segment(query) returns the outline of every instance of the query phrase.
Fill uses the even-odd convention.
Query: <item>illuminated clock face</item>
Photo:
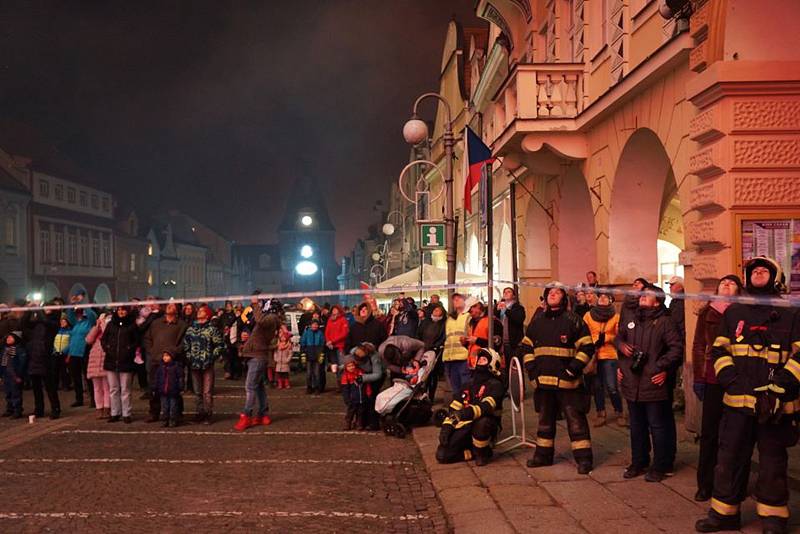
[[[313,218],[309,215],[305,215],[303,216],[302,216],[300,221],[303,226],[308,227],[312,225],[313,223]]]
[[[313,256],[313,248],[309,245],[303,245],[300,250],[300,254],[302,257],[307,259]]]

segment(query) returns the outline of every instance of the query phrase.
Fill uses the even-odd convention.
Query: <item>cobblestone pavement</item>
[[[66,408],[60,421],[38,420],[32,425],[25,420],[0,419],[0,532],[72,531],[77,532],[205,532],[265,530],[279,532],[448,532],[445,516],[413,440],[389,438],[380,433],[342,432],[343,408],[341,399],[333,390],[319,397],[306,396],[300,375],[296,375],[293,390],[268,390],[273,424],[239,433],[232,429],[244,400],[243,381],[217,381],[215,422],[211,426],[188,424],[172,429],[145,423],[146,404],[136,389],[133,424],[98,422],[91,408]],[[68,405],[73,400],[71,392],[61,392],[62,404]],[[184,395],[187,411],[194,408],[193,396]],[[26,409],[32,407],[30,392],[25,392]]]
[[[560,534],[577,533],[665,533],[685,534],[694,532],[694,522],[706,514],[709,503],[695,503],[697,447],[692,435],[680,430],[676,474],[660,483],[647,483],[642,476],[633,480],[623,480],[622,473],[630,458],[628,429],[618,427],[609,420],[609,425],[591,429],[596,468],[589,476],[578,475],[571,454],[567,432],[563,421],[558,424],[556,444],[556,464],[550,467],[531,469],[525,467],[533,449],[520,449],[496,456],[487,467],[476,467],[473,462],[447,465],[437,465],[434,454],[438,441],[438,429],[431,427],[417,429],[414,433],[438,496],[456,533],[556,532]],[[800,481],[797,476],[800,465],[800,452],[797,447],[790,449],[791,524],[793,532],[800,532]],[[743,505],[743,531],[749,533],[761,532],[753,501],[749,498]],[[536,416],[529,398],[525,404],[527,436],[535,436]],[[504,408],[503,437],[511,433],[510,404],[507,399]]]

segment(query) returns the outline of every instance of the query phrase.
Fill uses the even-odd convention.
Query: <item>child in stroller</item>
[[[424,345],[421,341],[405,336],[391,336],[380,346],[379,351],[391,373],[392,385],[377,396],[375,408],[381,419],[381,424],[386,434],[403,438],[410,427],[423,425],[429,423],[432,413],[432,403],[428,396],[427,380],[436,363],[437,353],[433,351],[425,351]]]

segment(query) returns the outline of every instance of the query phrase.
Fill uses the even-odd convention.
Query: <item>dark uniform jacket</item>
[[[459,395],[454,395],[454,399],[449,406],[449,415],[444,421],[443,426],[450,425],[457,429],[468,425],[479,418],[487,416],[496,418],[498,423],[502,415],[502,401],[505,394],[505,389],[500,379],[487,372],[475,372],[471,380],[466,383]],[[487,443],[479,446],[487,446]]]
[[[725,310],[718,335],[712,349],[712,356],[718,381],[724,389],[723,403],[727,406],[744,411],[750,414],[755,414],[756,396],[753,389],[769,384],[773,374],[785,365],[789,372],[796,367],[796,363],[788,363],[791,349],[790,342],[794,312],[792,308],[777,307],[763,304],[749,305],[734,303]],[[795,403],[789,403],[784,406],[784,412],[796,412]]]
[[[106,355],[104,361],[103,370],[122,373],[135,371],[134,359],[140,342],[140,331],[135,322],[135,317],[131,313],[123,318],[114,315],[106,327],[101,340],[101,345]]]
[[[683,359],[684,344],[674,323],[666,312],[665,308],[661,306],[656,308],[640,308],[634,318],[625,324],[620,323],[616,341],[618,348],[622,342],[632,345],[635,351],[643,351],[648,355],[641,373],[637,374],[630,371],[634,358],[619,354],[619,368],[622,372],[621,392],[627,401],[651,402],[669,400],[671,386],[667,383],[660,385],[653,384],[651,380],[653,376],[665,371],[670,375],[678,369]]]
[[[523,362],[531,380],[535,381],[537,387],[544,389],[575,389],[583,385],[582,370],[591,359],[595,349],[588,327],[581,318],[564,308],[557,310],[548,310],[535,316],[529,325],[518,352],[523,358]]]

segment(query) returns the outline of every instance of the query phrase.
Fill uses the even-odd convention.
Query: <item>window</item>
[[[110,202],[108,197],[104,196],[101,200],[102,204],[102,211],[106,213],[110,211]]]
[[[68,187],[67,190],[67,199],[68,203],[73,204],[75,204],[76,200],[76,189],[73,187]]]
[[[88,266],[90,262],[89,261],[89,241],[88,236],[84,235],[80,235],[80,253],[81,265]]]
[[[67,250],[67,262],[72,265],[78,265],[78,247],[77,243],[78,239],[76,235],[72,233],[68,233],[67,242],[68,243]]]
[[[153,274],[151,270],[148,270],[147,277],[147,282],[148,286],[153,286]]]
[[[111,243],[110,237],[102,240],[102,246],[103,266],[107,268],[112,266],[111,263]]]
[[[152,243],[149,242],[147,248],[147,255],[149,256],[153,256],[154,252],[154,248]]]
[[[93,238],[91,243],[92,247],[92,258],[91,256],[93,266],[101,266],[100,247],[100,240],[97,238]]]
[[[99,209],[99,198],[96,194],[92,194],[91,197],[91,208],[95,210]]]
[[[41,196],[45,198],[49,196],[49,183],[45,180],[40,179],[39,184],[39,192]]]
[[[51,259],[50,238],[50,233],[49,228],[40,230],[40,258],[42,263],[50,263]]]
[[[80,206],[83,207],[88,207],[88,195],[86,191],[80,191],[79,196],[80,194]]]
[[[10,247],[15,248],[17,245],[17,228],[16,213],[6,215],[4,228],[5,232],[5,243],[6,247]]]
[[[130,272],[136,272],[136,254],[131,252],[130,257]]]
[[[64,235],[63,231],[55,231],[55,259],[56,263],[64,263],[65,249],[65,242]]]
[[[55,199],[59,201],[63,201],[64,195],[64,189],[62,184],[56,184],[54,188],[54,193]]]

